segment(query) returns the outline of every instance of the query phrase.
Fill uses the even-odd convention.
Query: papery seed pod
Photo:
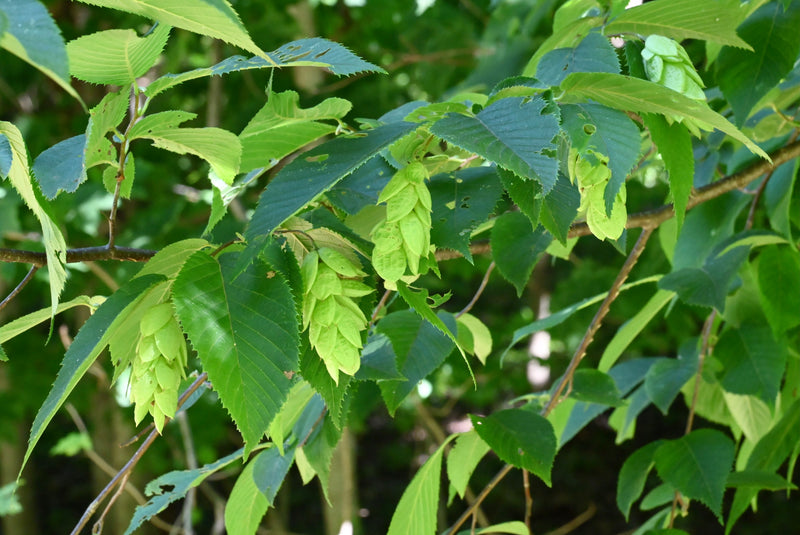
[[[645,47],[641,52],[647,77],[652,81],[674,90],[690,98],[697,100],[707,100],[702,89],[705,85],[699,75],[694,68],[688,55],[683,47],[675,41],[666,37],[658,35],[650,35],[645,42]]]

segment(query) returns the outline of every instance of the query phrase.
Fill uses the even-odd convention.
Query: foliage
[[[16,499],[23,471],[35,468],[64,408],[80,423],[80,447],[61,441],[53,454],[98,456],[74,405],[89,408],[85,379],[91,372],[119,395],[110,409],[143,427],[140,448],[87,508],[74,530],[81,531],[104,500],[115,503],[145,452],[182,435],[187,462],[162,461],[138,508],[127,515],[126,534],[175,511],[171,504],[184,498],[183,529],[191,531],[197,491],[233,476],[214,521],[231,533],[252,534],[281,504],[288,478],[319,479],[332,534],[360,520],[352,506],[356,475],[348,445],[355,433],[376,457],[369,433],[376,414],[415,421],[429,437],[421,466],[375,529],[395,534],[457,533],[472,516],[471,534],[541,532],[548,521],[531,507],[575,475],[561,463],[600,416],[616,434],[617,517],[642,533],[685,533],[707,512],[728,532],[771,491],[790,492],[800,448],[800,279],[797,116],[800,102],[800,0],[656,0],[631,9],[623,0],[440,2],[405,18],[376,0],[363,6],[278,3],[265,9],[274,21],[291,14],[298,25],[353,23],[349,46],[311,35],[261,46],[242,21],[264,7],[258,2],[85,0],[70,23],[58,21],[39,0],[0,0],[0,44],[4,60],[17,55],[0,87],[13,104],[0,121],[0,285],[9,292],[0,309],[12,319],[0,329],[0,396],[24,391],[7,412],[18,426],[26,409],[36,411],[14,480],[3,482],[0,511],[10,516],[28,506]],[[419,83],[390,65],[391,56],[361,59],[429,21],[456,34],[475,26],[475,42],[492,54],[444,77],[424,64],[438,52],[412,60]],[[509,517],[487,519],[482,507],[497,484],[516,468],[522,473],[524,502],[497,509]],[[60,370],[25,361],[44,341],[46,356],[63,353]],[[447,432],[426,407],[437,403],[451,408]],[[202,436],[230,424],[238,431],[235,440]],[[541,383],[526,374],[543,368],[553,375]],[[490,481],[482,472],[500,460],[503,468]],[[379,476],[362,476],[363,489],[378,488]],[[31,87],[49,96],[29,106]],[[108,507],[99,514],[93,533],[102,530]],[[544,352],[535,345],[542,334],[551,342]],[[324,71],[339,78],[323,87]],[[188,419],[203,422],[191,436]],[[534,336],[529,352],[516,346]]]

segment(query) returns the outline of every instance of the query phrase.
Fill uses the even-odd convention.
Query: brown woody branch
[[[98,246],[66,250],[66,263],[77,263],[91,261],[110,260],[144,262],[153,257],[157,251],[125,247]],[[23,250],[0,248],[0,261],[7,262],[27,263],[41,268],[47,264],[46,253]]]

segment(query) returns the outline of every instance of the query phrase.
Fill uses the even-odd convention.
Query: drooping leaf
[[[707,130],[718,129],[744,144],[753,153],[765,159],[770,159],[766,153],[725,118],[713,110],[704,102],[694,100],[657,83],[612,73],[573,73],[562,82],[561,87],[565,94],[583,98],[588,98],[613,108],[640,113],[657,113],[667,116],[675,116],[689,118]]]
[[[502,190],[495,169],[488,167],[477,167],[454,172],[437,174],[430,178],[429,188],[433,204],[431,238],[431,242],[436,244],[439,248],[449,248],[460,252],[471,262],[472,256],[469,250],[471,231],[488,218],[500,197]]]
[[[414,390],[420,381],[435,370],[453,350],[455,344],[445,334],[411,310],[392,312],[377,323],[376,331],[388,337],[396,357],[397,367],[404,378],[404,381],[381,381],[379,385],[384,400],[390,413],[393,413],[409,393]],[[455,325],[451,326],[455,331]]]
[[[224,515],[225,527],[228,533],[238,533],[244,535],[255,534],[257,529],[269,507],[269,503],[266,497],[256,486],[253,476],[255,463],[251,461],[244,468],[237,478],[226,503]]]
[[[721,379],[721,384],[726,391],[744,395],[755,395],[770,405],[774,404],[782,379],[786,362],[786,354],[785,347],[774,339],[769,328],[750,325],[743,325],[737,329],[730,328],[723,332],[714,348],[714,356],[722,362],[724,369]]]
[[[28,207],[34,214],[41,224],[49,274],[52,313],[55,314],[59,298],[66,281],[66,244],[60,229],[48,212],[44,205],[45,201],[34,190],[28,165],[28,154],[21,133],[17,127],[10,122],[0,121],[0,134],[8,140],[13,156],[13,160],[8,171],[8,179]]]
[[[241,171],[246,171],[270,165],[271,161],[279,159],[323,136],[334,132],[336,125],[328,124],[319,121],[340,119],[352,108],[349,101],[338,98],[329,98],[312,108],[302,109],[299,105],[299,95],[292,90],[279,93],[269,93],[267,102],[248,123],[239,136],[242,146],[242,154]]]
[[[163,276],[151,275],[136,278],[124,285],[104,302],[86,322],[78,332],[66,353],[52,389],[38,411],[31,429],[27,449],[20,470],[20,474],[45,429],[63,403],[106,345],[115,328],[126,321],[125,311],[148,291],[165,280]]]
[[[551,471],[556,451],[556,438],[551,423],[534,411],[525,408],[500,410],[485,417],[471,415],[472,422],[478,434],[502,460],[516,467],[526,469],[544,481],[547,486],[551,486]]]
[[[64,41],[59,28],[44,5],[36,0],[0,0],[0,15],[4,15],[6,24],[0,34],[0,47],[7,50],[47,75],[69,94],[83,104],[79,95],[70,85],[68,58]]]
[[[682,226],[689,197],[693,188],[694,166],[694,159],[690,135],[685,126],[676,122],[669,124],[665,118],[659,115],[645,114],[643,117],[653,141],[657,146],[666,166],[677,223],[677,228],[679,233]]]
[[[612,205],[628,174],[639,159],[640,145],[640,133],[633,121],[623,112],[593,103],[583,103],[562,106],[562,126],[567,132],[574,147],[583,155],[592,150],[609,157],[608,166],[611,172],[611,178],[605,189],[604,196],[606,213],[610,214]]]
[[[448,477],[451,484],[452,491],[457,492],[463,499],[470,478],[481,459],[490,451],[489,445],[479,436],[475,430],[470,431],[457,436],[455,444],[448,455],[446,468]]]
[[[558,86],[569,73],[576,72],[601,72],[620,73],[620,67],[616,52],[606,37],[597,32],[591,32],[574,48],[561,48],[553,50],[542,57],[537,67],[536,78],[547,85]]]
[[[738,127],[743,125],[755,104],[772,89],[791,71],[800,51],[800,33],[794,30],[800,25],[800,2],[792,1],[786,8],[774,2],[763,5],[737,28],[741,37],[752,46],[752,50],[743,50],[739,48],[725,47],[721,50],[717,62],[718,80],[720,88],[732,107]]]
[[[68,43],[66,47],[69,58],[70,73],[75,77],[87,82],[98,84],[126,86],[135,82],[136,78],[142,76],[155,64],[167,41],[171,27],[160,23],[147,36],[139,37],[134,30],[113,29],[82,36]]]
[[[0,326],[0,344],[5,342],[41,323],[52,318],[52,310],[48,308],[36,311],[17,318]],[[94,311],[104,300],[104,298],[94,298],[86,296],[79,296],[69,301],[59,303],[55,313],[58,314],[66,310],[79,306],[85,306]]]
[[[700,268],[683,268],[664,276],[659,282],[659,289],[674,291],[685,302],[689,304],[716,308],[720,313],[724,311],[726,297],[732,282],[739,268],[749,254],[749,247],[738,247],[724,254],[711,258]]]
[[[497,218],[491,234],[492,256],[501,274],[514,285],[519,297],[527,284],[535,265],[552,241],[552,235],[541,226],[534,230],[529,219],[520,212],[509,212]]]
[[[661,479],[675,488],[688,498],[696,499],[707,505],[722,523],[722,500],[728,476],[732,468],[734,457],[734,445],[730,438],[718,431],[710,429],[700,429],[678,439],[664,442],[656,451],[654,457],[656,468]]]
[[[204,252],[197,252],[187,259],[174,284],[174,301],[179,318],[202,362],[224,406],[229,412],[244,438],[246,451],[250,451],[261,439],[286,398],[289,390],[289,380],[284,372],[297,370],[299,337],[295,305],[290,289],[281,276],[268,278],[266,265],[257,260],[234,281],[232,275],[237,255],[224,255],[219,262]]]
[[[269,53],[264,57],[247,58],[240,56],[232,56],[211,67],[197,69],[178,74],[169,74],[162,76],[149,85],[145,91],[148,96],[152,97],[165,90],[190,80],[215,75],[220,75],[245,70],[280,67],[311,66],[327,68],[334,74],[341,76],[347,76],[363,72],[387,73],[384,69],[360,58],[340,44],[323,38],[316,37],[292,41]]]
[[[555,185],[558,168],[554,139],[559,130],[557,117],[546,109],[547,104],[540,96],[530,100],[522,97],[512,97],[497,101],[483,109],[474,116],[452,115],[435,123],[431,128],[432,133],[459,147],[477,154],[484,158],[512,171],[522,178],[537,180],[543,186],[543,191],[546,195]]]
[[[800,255],[794,247],[780,246],[776,247],[766,247],[758,256],[758,283],[760,300],[765,314],[774,333],[779,334],[800,324]]]
[[[616,498],[617,506],[628,521],[632,504],[640,497],[644,489],[649,473],[655,465],[654,454],[661,444],[660,440],[643,446],[631,454],[623,464],[619,472]]]
[[[615,407],[625,405],[620,396],[622,396],[613,379],[607,374],[594,369],[578,369],[573,376],[573,384],[570,396],[579,401],[600,404]]]
[[[137,507],[124,535],[129,535],[135,532],[141,524],[145,522],[165,509],[172,503],[184,497],[189,490],[198,486],[207,478],[237,460],[243,458],[241,449],[214,462],[196,469],[175,471],[169,472],[153,480],[146,486],[145,491],[152,498],[145,504]]]
[[[227,0],[186,0],[165,2],[164,0],[81,0],[85,3],[116,9],[139,15],[165,24],[222,40],[255,54],[265,56],[264,52],[252,41],[237,14],[231,7]]]
[[[50,200],[54,199],[60,191],[71,193],[76,191],[79,186],[87,179],[84,151],[86,143],[86,136],[82,134],[60,142],[47,149],[36,158],[32,167],[33,174],[39,183],[42,193]]]
[[[747,43],[738,36],[735,30],[740,20],[738,11],[740,6],[738,1],[721,0],[704,2],[700,4],[692,0],[661,0],[624,10],[604,28],[607,35],[623,34],[627,33],[647,36],[653,34],[665,36],[680,42],[686,39],[698,39],[743,48],[749,48]]]
[[[268,185],[261,197],[246,233],[246,238],[251,241],[269,234],[282,223],[309,203],[389,145],[413,129],[417,125],[401,122],[384,125],[353,137],[339,137],[303,154],[281,170]]]
[[[404,492],[393,514],[387,535],[435,535],[436,531],[441,473],[441,463],[445,445],[449,442],[448,438],[418,471]]]

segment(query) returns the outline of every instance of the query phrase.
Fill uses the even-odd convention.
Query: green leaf
[[[478,434],[504,462],[529,471],[544,481],[547,486],[551,486],[551,472],[556,450],[556,437],[551,423],[536,412],[525,408],[501,410],[486,417],[470,415],[473,425]]]
[[[458,435],[455,443],[448,455],[446,468],[449,481],[450,481],[453,491],[457,492],[460,497],[464,497],[469,480],[481,459],[490,451],[489,445],[479,436],[475,430],[472,430]]]
[[[160,250],[148,261],[135,277],[139,277],[151,274],[159,274],[164,276],[168,279],[174,279],[178,274],[187,258],[197,251],[210,246],[209,242],[203,239],[193,238],[171,243]]]
[[[4,134],[0,133],[0,179],[5,179],[9,174],[14,158],[12,148],[9,139]]]
[[[383,189],[395,173],[397,171],[389,165],[384,158],[379,155],[372,158],[333,186],[326,194],[328,200],[348,214],[353,215],[361,211],[364,207],[378,205],[378,197]]]
[[[187,259],[174,284],[174,301],[179,318],[223,403],[245,439],[245,451],[249,452],[258,443],[289,393],[289,380],[283,373],[297,369],[299,340],[296,311],[291,291],[282,277],[266,278],[267,268],[258,260],[235,280],[231,275],[236,263],[236,255],[224,255],[219,263],[205,252],[197,252]]]
[[[504,188],[518,209],[530,219],[532,226],[538,226],[543,202],[542,189],[541,185],[535,181],[526,180],[503,168],[497,167],[497,173]],[[552,196],[558,187],[558,182],[556,186],[550,194]]]
[[[798,173],[798,160],[795,159],[780,166],[775,170],[764,191],[765,204],[770,223],[773,229],[788,239],[792,240],[791,223],[791,212],[793,192]]]
[[[630,118],[623,112],[593,103],[572,104],[561,107],[562,126],[568,133],[573,147],[583,156],[589,151],[598,152],[609,157],[608,167],[611,171],[611,178],[605,189],[604,196],[606,212],[610,214],[612,205],[628,174],[639,159],[641,136],[639,130]]]
[[[397,290],[399,294],[408,305],[422,318],[431,324],[448,337],[459,349],[463,353],[454,334],[457,330],[457,326],[448,326],[432,309],[432,305],[428,303],[429,297],[428,289],[422,288],[415,291],[401,281],[397,281]]]
[[[39,310],[22,316],[0,326],[0,344],[5,342],[14,337],[51,318],[53,314],[51,308]],[[86,296],[79,296],[69,301],[59,303],[54,314],[58,314],[66,310],[79,306],[87,306],[92,312],[103,302],[104,298],[94,298]]]
[[[621,393],[617,387],[613,379],[607,374],[594,369],[578,369],[573,376],[573,384],[570,396],[579,401],[598,404],[615,407],[621,406],[625,404],[621,398]]]
[[[572,21],[560,30],[554,30],[554,33],[540,45],[522,72],[522,76],[529,77],[533,77],[537,71],[538,65],[544,55],[552,50],[560,48],[568,48],[572,46],[580,39],[587,34],[593,29],[600,26],[605,22],[603,17],[583,17]]]
[[[146,37],[138,37],[135,31],[118,29],[102,31],[80,37],[68,43],[66,47],[69,58],[70,71],[73,76],[87,82],[98,84],[126,86],[135,82],[136,78],[144,75],[155,64],[167,41],[171,27],[159,23]]]
[[[534,230],[528,217],[519,212],[510,212],[497,217],[491,235],[492,257],[502,275],[516,287],[518,297],[520,296],[528,282],[534,267],[552,241],[552,235],[541,226]]]
[[[281,407],[279,412],[271,422],[268,431],[268,436],[276,446],[281,454],[284,455],[284,443],[307,405],[315,393],[313,389],[309,383],[305,381],[298,381],[293,384],[285,402]]]
[[[10,122],[0,121],[0,132],[9,142],[13,156],[13,160],[8,171],[8,178],[11,184],[42,225],[43,242],[45,247],[50,287],[52,315],[56,313],[59,297],[66,281],[66,243],[59,227],[48,212],[44,202],[33,188],[30,171],[28,167],[28,154],[22,136],[18,128]]]
[[[573,73],[562,82],[561,87],[566,95],[582,98],[588,98],[613,108],[640,113],[658,113],[663,115],[689,118],[706,130],[718,129],[744,144],[751,152],[769,161],[768,155],[764,151],[721,115],[709,108],[707,104],[687,97],[677,92],[652,82],[617,74],[605,73]]]
[[[272,160],[278,160],[313,141],[333,132],[337,126],[318,122],[325,120],[334,120],[342,118],[352,107],[349,101],[339,98],[329,98],[312,108],[302,109],[299,105],[299,94],[293,91],[286,91],[279,93],[269,93],[267,102],[248,123],[239,136],[242,146],[242,157],[241,170],[246,171],[271,165]]]
[[[576,72],[601,72],[620,73],[619,61],[616,53],[608,39],[598,32],[591,32],[574,48],[560,48],[549,52],[540,59],[536,72],[536,78],[549,86],[558,86],[569,73]]]
[[[566,244],[570,227],[577,215],[581,199],[577,185],[572,184],[566,175],[559,173],[557,181],[553,189],[545,196],[540,217],[540,223],[558,240],[563,244]]]
[[[87,178],[84,150],[86,145],[86,136],[82,134],[60,142],[45,150],[36,158],[32,167],[32,173],[36,178],[43,194],[50,200],[54,199],[61,190],[72,194]]]
[[[763,401],[755,396],[749,395],[741,395],[725,392],[724,397],[726,405],[734,421],[742,430],[747,439],[755,444],[768,430],[773,420],[771,411],[768,405]]]
[[[52,389],[38,411],[31,429],[27,449],[20,470],[20,474],[45,429],[77,384],[106,345],[114,330],[126,321],[125,311],[149,290],[165,280],[162,276],[152,275],[133,279],[108,298],[86,322],[78,332],[66,353]]]
[[[269,234],[282,223],[375,155],[392,143],[414,129],[416,124],[401,122],[384,125],[351,137],[339,137],[303,154],[281,170],[271,181],[261,196],[246,233],[246,238],[251,241]]]
[[[396,357],[390,339],[386,336],[382,334],[373,332],[368,337],[367,343],[363,349],[361,359],[361,367],[354,377],[359,380],[371,380],[375,381],[390,380],[388,379],[404,381],[405,379],[398,370]]]
[[[453,173],[441,173],[431,177],[429,185],[433,207],[432,215],[431,242],[436,244],[438,248],[448,248],[461,252],[468,260],[472,261],[469,245],[472,231],[487,219],[494,209],[503,191],[495,169],[488,167],[467,168]]]
[[[554,139],[559,131],[557,117],[545,109],[547,104],[541,97],[530,99],[519,97],[512,97],[497,101],[483,109],[476,116],[451,115],[435,123],[430,129],[432,133],[457,146],[477,154],[484,158],[512,171],[522,178],[538,180],[546,195],[555,185],[558,168]]]
[[[689,304],[716,308],[719,312],[724,312],[725,300],[732,282],[740,266],[746,259],[749,253],[749,248],[741,246],[734,249],[722,255],[711,258],[700,268],[684,268],[673,272],[663,277],[658,283],[660,289],[674,291],[685,302]]]
[[[670,406],[685,384],[698,373],[698,355],[697,348],[692,344],[686,344],[690,347],[683,347],[677,358],[659,358],[655,364],[651,366],[645,378],[644,385],[648,398],[661,410],[662,414],[666,415]]]
[[[625,10],[605,27],[606,35],[625,34],[635,34],[646,36],[653,34],[661,35],[679,41],[687,39],[698,39],[743,48],[749,48],[748,44],[737,36],[735,29],[740,21],[740,6],[738,1],[707,1],[700,4],[693,0],[660,0]]]
[[[388,411],[393,414],[405,397],[415,389],[418,383],[442,364],[447,356],[452,352],[454,345],[451,339],[438,329],[411,310],[392,312],[377,323],[376,331],[388,337],[396,357],[397,367],[405,380],[400,381],[388,380],[378,383]]]
[[[238,476],[226,503],[224,515],[225,527],[228,533],[235,533],[244,535],[255,534],[257,529],[269,507],[269,502],[256,486],[253,476],[255,462],[249,462]]]
[[[201,484],[206,478],[229,465],[235,461],[242,458],[242,451],[241,449],[214,462],[195,469],[169,472],[153,480],[146,486],[145,491],[151,498],[146,504],[138,506],[124,535],[131,535],[142,524],[165,509],[172,503],[184,497],[189,490]]]
[[[768,328],[750,325],[743,325],[738,329],[731,328],[723,332],[714,348],[714,355],[725,367],[720,381],[726,391],[737,394],[757,396],[769,405],[774,405],[786,364],[786,355],[785,346],[776,341]]]
[[[739,488],[746,487],[752,487],[758,490],[769,490],[773,491],[782,490],[797,490],[796,485],[777,474],[765,471],[755,470],[746,470],[729,474],[727,482],[727,487]]]
[[[236,13],[227,0],[187,0],[168,2],[161,0],[81,0],[89,4],[121,10],[155,20],[165,24],[222,40],[258,55],[265,56],[265,54],[251,39]]]
[[[663,442],[657,441],[643,446],[631,454],[623,464],[619,472],[616,499],[617,506],[628,521],[632,504],[640,497],[644,489],[649,473],[655,465],[654,455]]]
[[[54,81],[69,94],[83,104],[80,97],[70,84],[68,57],[64,41],[59,28],[44,5],[36,0],[0,0],[0,18],[4,18],[7,24],[0,28],[0,46],[41,71]]]
[[[276,448],[269,448],[259,453],[252,462],[254,464],[253,473],[254,481],[258,489],[266,499],[269,505],[273,505],[277,494],[294,460],[295,452],[295,447],[294,445],[283,454]]]
[[[87,168],[92,166],[94,162],[99,162],[107,158],[108,142],[106,134],[115,130],[123,120],[129,108],[130,94],[129,87],[115,92],[107,93],[100,102],[90,110],[90,116],[86,131],[85,159]],[[113,151],[114,157],[112,161],[117,162],[116,151]]]
[[[459,345],[469,352],[473,354],[485,365],[486,361],[492,350],[492,338],[491,333],[487,326],[478,318],[468,313],[464,313],[457,316],[457,337],[459,341]],[[462,337],[468,340],[468,346],[462,341]]]
[[[388,530],[387,535],[435,535],[436,532],[442,457],[445,446],[454,435],[450,436],[424,464],[415,475],[403,494],[395,510]]]
[[[194,119],[197,115],[194,113],[177,110],[170,110],[156,113],[145,116],[138,120],[130,129],[127,133],[126,139],[130,142],[142,138],[148,139],[154,131],[158,132],[168,129],[175,129],[182,123]]]
[[[760,300],[765,314],[774,333],[778,335],[800,324],[800,255],[796,249],[792,247],[779,246],[765,248],[758,256],[758,283]]]
[[[328,372],[323,360],[319,357],[315,351],[309,349],[303,352],[300,361],[300,373],[323,398],[328,408],[331,420],[340,430],[344,424],[344,415],[343,407],[345,398],[353,376],[340,373],[338,385],[333,379]],[[367,353],[365,348],[363,353]]]
[[[460,531],[457,535],[471,535],[474,533],[475,535],[494,534],[529,535],[530,531],[524,523],[519,521],[512,521],[477,529],[473,531],[469,530]]]
[[[737,28],[742,38],[752,46],[752,50],[744,50],[726,47],[721,50],[717,62],[718,81],[720,88],[730,104],[735,116],[737,126],[743,125],[751,111],[758,101],[771,90],[791,71],[800,51],[800,32],[795,31],[800,25],[800,2],[794,0],[786,8],[774,2],[764,5],[749,17]]]
[[[339,43],[317,37],[292,41],[261,57],[246,58],[241,56],[232,56],[211,67],[197,69],[179,74],[167,74],[157,79],[146,88],[145,93],[150,97],[189,80],[215,75],[220,75],[245,70],[280,67],[311,66],[326,68],[338,76],[347,76],[363,72],[387,73],[384,69],[361,59]]]
[[[722,500],[727,479],[733,463],[735,446],[732,441],[719,431],[708,429],[701,429],[675,440],[664,442],[656,451],[654,457],[657,470],[661,479],[678,490],[688,498],[697,499],[709,507],[722,523]]]
[[[643,118],[655,144],[664,161],[669,177],[670,190],[672,197],[677,223],[677,231],[680,232],[683,222],[689,197],[693,188],[694,168],[694,159],[690,134],[684,125],[676,122],[670,123],[662,116],[650,114],[645,114]]]

